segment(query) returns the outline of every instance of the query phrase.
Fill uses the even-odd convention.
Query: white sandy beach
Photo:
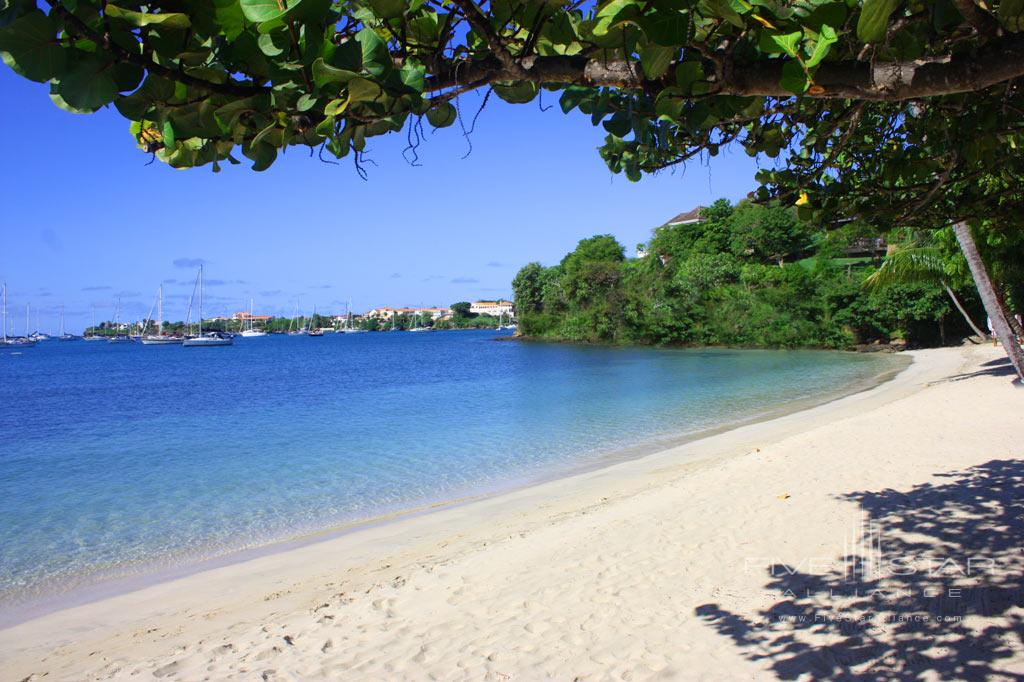
[[[610,679],[819,679],[854,674],[870,679],[1009,679],[1024,672],[1024,391],[1013,387],[999,348],[970,347],[913,352],[914,363],[897,378],[869,391],[784,417],[736,429],[632,461],[473,503],[417,516],[211,570],[58,612],[0,631],[0,675],[4,680],[171,679],[189,680]]]

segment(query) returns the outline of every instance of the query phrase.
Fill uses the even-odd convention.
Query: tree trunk
[[[978,336],[983,340],[988,340],[988,335],[977,327],[953,291],[944,280],[942,281],[942,285],[950,298],[969,326],[974,332]]]
[[[1024,383],[1024,352],[1017,340],[1009,323],[1003,307],[1000,303],[995,289],[975,243],[969,227],[964,221],[954,224],[954,231],[963,253],[968,264],[989,318],[996,333],[1017,373],[1019,380]]]
[[[997,299],[1005,315],[1013,333],[1018,339],[1024,339],[1024,332],[1014,316],[1007,307],[1002,291],[997,290],[996,293]]]

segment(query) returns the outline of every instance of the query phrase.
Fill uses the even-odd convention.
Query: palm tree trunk
[[[978,336],[983,340],[988,340],[988,335],[977,327],[953,291],[945,281],[941,281],[942,285],[950,298],[969,326],[974,332]]]
[[[1001,307],[1004,311],[1009,325],[1015,336],[1019,339],[1024,339],[1024,332],[1014,316],[1008,311],[1002,291],[997,290],[996,295]]]
[[[969,267],[987,313],[992,322],[993,327],[1018,375],[1019,381],[1024,382],[1024,353],[1008,321],[1008,316],[1000,302],[967,223],[959,222],[954,225],[954,231]]]

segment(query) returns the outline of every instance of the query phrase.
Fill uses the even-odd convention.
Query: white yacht
[[[203,278],[203,266],[200,265],[197,281],[199,294],[198,305],[198,330],[196,335],[189,335],[184,338],[182,342],[182,347],[198,347],[229,346],[233,345],[234,340],[232,336],[225,335],[219,332],[203,332],[202,328]],[[189,316],[191,311],[191,303],[189,309]],[[186,326],[188,323],[188,316],[186,319]]]
[[[97,335],[95,332],[96,328],[95,313],[95,305],[91,306],[92,314],[92,325],[90,329],[93,330],[91,334],[86,334],[83,336],[83,340],[88,341],[101,341],[105,340],[105,337],[101,335]]]
[[[250,297],[249,317],[247,323],[248,324],[247,328],[241,331],[240,336],[247,338],[268,336],[267,332],[261,329],[258,329],[253,326],[253,299]]]
[[[163,306],[162,283],[158,289],[157,302],[157,325],[156,334],[143,334],[140,340],[143,345],[180,345],[183,341],[182,337],[163,334]],[[148,327],[149,321],[148,319],[145,327]]]
[[[64,304],[61,305],[60,320],[60,332],[58,338],[61,341],[72,341],[77,340],[81,337],[66,332],[65,325]]]

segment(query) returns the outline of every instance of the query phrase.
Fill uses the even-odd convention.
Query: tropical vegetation
[[[932,233],[898,229],[889,233],[890,253],[885,259],[845,256],[846,247],[860,236],[878,237],[866,225],[852,224],[836,230],[822,230],[799,218],[793,208],[720,200],[701,212],[701,222],[659,226],[648,243],[638,245],[639,258],[626,258],[624,247],[608,234],[584,239],[554,267],[530,262],[519,271],[513,283],[520,332],[528,337],[582,342],[844,348],[879,342],[924,346],[953,342],[973,333],[964,315],[984,322],[979,299],[951,233],[935,240]],[[1024,283],[1016,258],[995,258],[995,271],[1017,268],[1015,276],[1003,275],[1019,289]],[[912,255],[919,267],[915,271],[906,262]]]

